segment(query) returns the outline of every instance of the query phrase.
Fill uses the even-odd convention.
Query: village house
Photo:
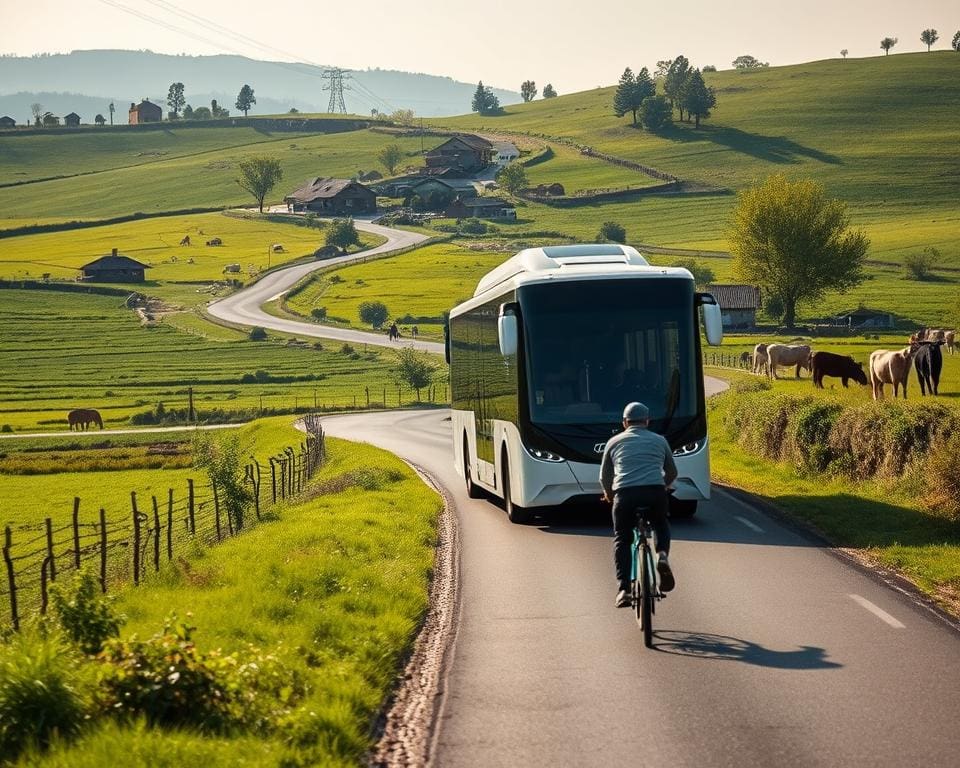
[[[64,122],[66,126],[71,127],[78,127],[81,121],[81,117],[75,112],[71,112],[64,117]]]
[[[723,327],[729,329],[739,329],[756,327],[756,314],[761,305],[761,293],[758,287],[749,285],[729,284],[711,284],[706,287],[706,291],[712,294],[720,306]]]
[[[458,196],[445,211],[445,216],[456,219],[471,218],[498,219],[516,219],[516,210],[514,205],[503,199],[491,197],[481,197],[470,199],[464,199]]]
[[[140,104],[131,103],[130,108],[128,113],[130,126],[149,122],[158,122],[162,120],[163,111],[160,106],[152,103],[147,99],[143,99]]]
[[[145,271],[149,266],[123,255],[118,254],[118,249],[114,248],[110,255],[103,256],[81,267],[81,280],[94,282],[127,283],[135,282],[140,283],[145,281]]]
[[[844,312],[832,318],[832,324],[853,329],[889,329],[894,327],[894,319],[891,313],[867,308],[862,306],[854,310]]]
[[[505,166],[516,160],[520,157],[520,152],[515,145],[509,142],[493,142],[494,152],[494,162],[501,167]]]
[[[310,211],[332,215],[350,215],[376,212],[376,193],[359,183],[349,179],[314,177],[283,199],[289,210],[296,212]]]
[[[2,116],[0,119],[0,129],[14,128],[16,125],[16,121],[12,118],[8,116]]]
[[[425,163],[428,169],[441,168],[452,168],[462,172],[472,173],[481,170],[491,164],[494,152],[492,143],[478,136],[467,134],[455,136],[425,154]]]

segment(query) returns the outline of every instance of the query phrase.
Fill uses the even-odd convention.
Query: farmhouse
[[[75,112],[71,112],[64,117],[64,122],[66,126],[71,127],[78,127],[81,121],[81,117]]]
[[[484,218],[488,219],[503,218],[516,219],[516,210],[513,204],[503,199],[490,197],[476,198],[465,200],[459,196],[445,211],[445,216],[458,219],[467,218]]]
[[[749,328],[756,326],[756,313],[761,304],[761,293],[758,287],[749,285],[727,284],[712,284],[707,286],[706,290],[714,296],[720,306],[723,327],[732,329],[739,328]]]
[[[461,134],[453,137],[442,144],[426,153],[425,163],[428,168],[452,168],[465,172],[473,172],[481,170],[491,164],[494,150],[493,144],[485,139],[471,134]]]
[[[500,166],[504,166],[516,160],[520,157],[520,153],[516,146],[509,142],[493,142],[494,152],[494,161]]]
[[[119,254],[115,247],[110,255],[103,256],[81,267],[81,280],[96,282],[110,282],[114,283],[145,282],[145,271],[150,266]]]
[[[158,105],[151,103],[148,99],[144,99],[140,104],[131,103],[129,111],[129,125],[135,125],[150,122],[158,122],[162,120],[162,108]]]
[[[2,116],[0,119],[0,129],[12,128],[16,126],[16,121],[12,118],[8,116]]]
[[[831,319],[833,324],[854,329],[888,329],[894,327],[894,320],[891,313],[870,309],[862,307],[839,314]]]
[[[335,215],[369,213],[376,212],[376,193],[363,185],[349,179],[315,177],[308,180],[300,187],[285,197],[284,201],[294,212],[311,211]]]

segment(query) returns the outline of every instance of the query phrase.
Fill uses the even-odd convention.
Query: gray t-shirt
[[[664,437],[643,427],[631,426],[624,431],[611,438],[606,444],[601,464],[600,481],[602,488],[609,494],[623,487],[650,485],[664,485],[664,471],[671,474],[676,472],[671,448]]]

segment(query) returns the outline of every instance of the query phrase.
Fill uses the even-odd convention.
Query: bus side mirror
[[[498,319],[498,338],[500,351],[502,356],[507,357],[516,354],[518,345],[518,319],[513,308],[508,303],[501,306],[499,318]]]
[[[697,294],[697,299],[702,308],[704,330],[708,344],[712,346],[718,346],[722,343],[723,335],[723,331],[721,309],[715,298],[709,293]]]

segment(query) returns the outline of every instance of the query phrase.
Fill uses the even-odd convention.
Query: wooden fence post
[[[215,513],[215,521],[217,541],[221,541],[221,526],[220,511],[217,487],[216,483],[214,481],[212,485]]]
[[[73,515],[72,520],[74,548],[74,560],[76,569],[79,570],[81,566],[80,544],[79,533],[79,516],[80,498],[75,496],[74,501]]]
[[[386,388],[384,385],[383,390],[383,394],[382,407],[385,408],[387,407],[386,398]]]
[[[255,490],[254,495],[255,513],[258,520],[261,520],[260,509],[260,498],[261,476],[261,472],[259,463],[255,458],[253,466],[255,474],[254,485]]]
[[[4,545],[2,553],[7,573],[8,585],[10,598],[11,618],[13,627],[15,631],[19,631],[19,619],[17,607],[17,590],[15,578],[15,573],[10,551],[12,543],[12,532],[10,527],[6,525],[4,536]]]
[[[269,459],[271,472],[272,492],[272,503],[276,504],[277,496],[276,467],[275,458],[271,456]]]
[[[397,389],[398,395],[398,407],[402,404],[401,393],[401,387],[398,383]]]
[[[168,561],[172,561],[173,557],[173,547],[172,538],[173,520],[174,492],[171,487],[168,491],[167,527],[167,547]]]
[[[140,524],[140,516],[137,508],[135,492],[131,492],[131,499],[133,522],[133,577],[135,586],[139,586],[140,576],[140,541],[141,537]]]
[[[158,572],[160,565],[160,541],[161,531],[159,510],[157,498],[153,494],[152,501],[154,520],[154,559],[155,571]]]
[[[100,528],[100,575],[101,589],[104,594],[107,592],[107,537],[106,516],[105,509],[101,507],[99,516]]]
[[[52,524],[52,519],[48,517],[45,520],[47,548],[47,555],[49,558],[51,563],[50,572],[50,580],[55,582],[56,576],[56,565],[54,555],[53,541]]]
[[[194,536],[196,532],[195,519],[195,502],[194,483],[193,479],[188,479],[188,517],[190,534]]]
[[[48,556],[43,559],[41,570],[41,605],[40,612],[41,616],[46,615],[48,604],[48,568],[53,562],[51,558]]]
[[[366,388],[365,386],[366,402],[366,408],[369,409],[370,407],[370,393],[369,386],[367,386]]]

